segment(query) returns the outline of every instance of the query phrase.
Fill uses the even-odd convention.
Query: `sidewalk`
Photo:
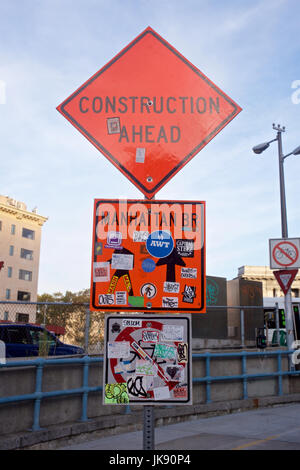
[[[300,404],[291,404],[280,406],[207,418],[197,419],[160,427],[155,429],[155,450],[162,450],[260,450],[300,450]],[[63,447],[58,450],[143,450],[143,431],[137,431],[103,438]]]

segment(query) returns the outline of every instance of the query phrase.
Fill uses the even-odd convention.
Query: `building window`
[[[22,231],[22,237],[33,240],[35,239],[35,233],[34,231],[29,229],[23,228]]]
[[[6,289],[6,293],[5,296],[6,300],[9,300],[11,296],[11,290],[10,289]]]
[[[277,291],[274,287],[273,290],[273,297],[276,297]]]
[[[295,289],[291,289],[292,296],[295,297],[299,297],[299,289],[297,288],[293,288]]]
[[[11,226],[11,234],[14,235],[15,235],[15,231],[16,227],[13,223]]]
[[[28,281],[32,281],[32,272],[30,271],[20,269],[19,272],[19,279],[22,280]]]
[[[21,248],[20,257],[24,259],[31,260],[33,260],[33,252],[32,250],[28,250],[23,248]]]
[[[17,296],[17,300],[20,301],[30,301],[30,294],[29,292],[19,291],[18,290]]]
[[[12,267],[8,267],[8,277],[11,278],[12,276]]]
[[[29,321],[29,314],[19,313],[17,313],[17,322],[28,323]]]
[[[10,245],[9,250],[9,255],[12,256],[13,256],[14,252],[14,246],[12,245]]]
[[[9,312],[7,311],[5,311],[4,314],[4,321],[8,321],[9,316]]]

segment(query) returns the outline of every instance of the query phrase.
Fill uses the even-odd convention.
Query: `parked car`
[[[65,344],[59,340],[56,336],[44,328],[39,326],[35,326],[30,324],[21,324],[8,323],[4,324],[0,324],[0,340],[4,342],[6,346],[6,358],[18,357],[44,356],[54,356],[65,355],[82,354],[85,352],[81,347]]]

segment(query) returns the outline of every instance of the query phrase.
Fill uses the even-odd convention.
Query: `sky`
[[[146,28],[150,26],[207,76],[244,110],[156,194],[156,199],[206,201],[206,274],[231,279],[237,276],[238,268],[244,265],[269,266],[269,238],[281,238],[280,200],[277,143],[273,143],[262,155],[254,155],[252,146],[276,138],[272,123],[287,127],[283,137],[283,151],[286,155],[300,144],[300,0],[161,0],[115,0],[111,2],[100,0],[0,0],[0,193],[26,203],[29,211],[37,206],[37,212],[49,218],[42,230],[38,294],[71,291],[76,292],[90,287],[90,273],[92,246],[93,203],[95,198],[143,198],[143,194],[122,174],[57,111],[56,107]],[[289,238],[300,237],[300,215],[299,192],[300,157],[291,155],[284,162]]]

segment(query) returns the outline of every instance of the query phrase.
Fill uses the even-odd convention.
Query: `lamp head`
[[[300,146],[299,146],[293,151],[293,155],[300,155]]]
[[[266,150],[269,146],[270,143],[268,142],[267,142],[257,145],[252,149],[254,153],[259,154]],[[300,153],[300,149],[299,147],[299,151]]]

